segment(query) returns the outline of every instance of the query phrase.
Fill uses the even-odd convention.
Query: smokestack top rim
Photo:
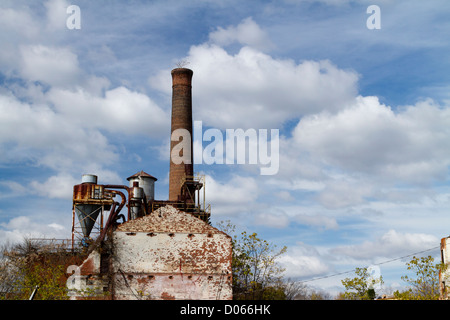
[[[187,86],[191,87],[192,78],[193,76],[193,72],[191,69],[185,68],[176,68],[171,71],[172,79],[172,85],[173,87],[178,86]]]
[[[171,74],[178,73],[188,73],[193,74],[193,71],[191,69],[182,67],[177,67],[179,68],[174,68],[171,72]]]

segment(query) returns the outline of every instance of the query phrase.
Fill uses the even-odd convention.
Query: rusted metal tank
[[[95,175],[91,174],[83,174],[82,177],[82,183],[88,183],[97,184],[97,178],[99,178]]]
[[[141,171],[127,178],[129,182],[129,187],[132,188],[134,187],[134,183],[138,181],[138,187],[142,188],[145,195],[147,201],[152,201],[154,200],[155,188],[155,183],[158,179],[143,171]],[[142,198],[144,197],[139,197]]]
[[[89,238],[92,230],[100,214],[105,210],[109,210],[112,204],[114,203],[112,194],[105,192],[104,185],[97,185],[97,176],[88,174],[84,174],[82,177],[82,183],[73,187],[73,210],[77,217],[84,237]]]

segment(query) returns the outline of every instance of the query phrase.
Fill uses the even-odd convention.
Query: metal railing
[[[29,238],[30,242],[34,245],[41,251],[55,253],[63,251],[68,252],[72,252],[76,249],[76,251],[81,250],[81,245],[77,245],[75,249],[72,240],[73,239],[66,239],[44,238]]]

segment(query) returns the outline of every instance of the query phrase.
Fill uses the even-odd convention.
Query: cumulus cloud
[[[158,136],[168,128],[170,123],[168,114],[164,111],[151,99],[147,95],[122,87],[118,87],[105,91],[104,95],[93,94],[83,88],[79,88],[76,90],[71,90],[59,88],[53,88],[47,94],[48,101],[53,104],[56,110],[63,116],[69,118],[77,125],[88,128],[96,128],[105,130],[113,133],[138,134],[146,134],[160,137]]]
[[[41,45],[27,45],[20,48],[21,59],[20,68],[21,75],[26,79],[32,81],[42,81],[50,85],[55,85],[62,86],[78,82],[78,79],[81,75],[81,70],[79,69],[77,56],[67,48],[50,47]]]
[[[257,183],[255,179],[251,177],[246,177],[234,176],[225,183],[219,182],[210,175],[206,175],[205,179],[206,181],[206,200],[211,204],[214,209],[214,215],[226,215],[224,214],[232,215],[242,213],[250,208],[248,207],[257,199],[259,192]]]
[[[36,27],[37,23],[34,18],[28,7],[24,6],[20,10],[16,10],[12,8],[0,8],[0,25],[4,31],[9,31],[7,32],[2,32],[1,38],[15,35],[16,41],[18,36],[24,37],[29,39],[40,34]],[[18,24],[22,27],[17,28]],[[14,40],[12,36],[10,39]]]
[[[83,168],[86,170],[76,177],[66,172],[61,172],[48,178],[43,182],[36,180],[32,180],[29,184],[28,192],[52,199],[57,198],[62,199],[71,200],[73,195],[73,186],[81,183],[81,177],[83,173],[95,172],[99,179],[98,183],[103,184],[120,184],[123,180],[123,178],[118,176],[116,172],[104,169],[95,164],[88,164]]]
[[[40,29],[41,31],[40,20],[36,20],[32,12],[28,7],[24,6],[20,11],[13,8],[0,8],[0,28],[2,31],[0,34],[0,40],[2,44],[2,49],[0,52],[0,67],[3,73],[14,74],[19,63],[20,57],[19,45],[25,41],[28,42],[39,37]]]
[[[51,199],[55,198],[70,199],[72,198],[73,190],[73,185],[80,183],[80,179],[73,178],[70,174],[64,173],[57,174],[59,175],[49,177],[46,181],[42,183],[36,180],[30,181],[30,187],[31,187],[29,191]]]
[[[66,12],[67,9],[70,4],[67,0],[48,0],[44,5],[47,11],[47,30],[55,32],[55,30],[64,30],[66,27],[66,20],[68,16]]]
[[[272,45],[270,40],[266,33],[262,30],[260,26],[251,18],[253,17],[248,17],[236,26],[229,26],[226,28],[218,27],[216,31],[214,31],[209,34],[209,38],[211,42],[219,45],[220,46],[226,46],[236,42],[242,45],[247,45],[256,49],[262,50],[270,48]]]
[[[430,99],[409,106],[395,107],[382,104],[376,96],[357,96],[358,75],[354,71],[341,69],[329,61],[303,61],[298,63],[288,59],[277,59],[265,53],[261,49],[237,38],[237,29],[258,26],[252,19],[246,19],[241,24],[218,29],[210,34],[210,42],[192,46],[186,58],[194,71],[194,119],[203,120],[204,125],[220,128],[248,128],[281,127],[288,120],[300,118],[291,135],[280,136],[280,167],[278,175],[267,182],[278,189],[276,194],[294,202],[299,197],[313,201],[328,209],[336,210],[359,206],[382,199],[388,201],[394,196],[401,197],[405,190],[392,190],[399,182],[414,186],[421,186],[447,178],[450,155],[449,136],[450,113],[447,106],[438,105]],[[166,70],[148,80],[152,86],[166,93],[170,94],[170,79]],[[241,43],[242,47],[234,54],[227,51],[226,45],[233,42]],[[319,222],[331,229],[337,228],[337,222],[332,219]],[[318,217],[307,216],[298,218],[304,223],[312,225]]]
[[[331,165],[350,172],[358,172],[393,179],[416,183],[427,182],[447,177],[447,173],[450,145],[448,128],[450,124],[450,109],[442,108],[429,100],[417,104],[413,106],[408,106],[395,112],[391,108],[380,103],[376,97],[357,97],[354,104],[334,114],[324,112],[302,118],[293,132],[293,137],[298,147],[307,152],[324,165]]]
[[[432,183],[445,181],[448,176],[450,153],[449,138],[450,110],[446,104],[439,104],[429,99],[410,105],[394,108],[380,103],[377,97],[369,97],[356,96],[353,102],[335,113],[324,111],[302,117],[293,130],[291,135],[280,138],[280,167],[278,175],[274,177],[268,182],[274,187],[305,199],[305,195],[327,209],[339,210],[345,208],[358,207],[378,201],[395,202],[419,202],[428,196],[424,188],[428,188]],[[400,182],[404,187],[398,188]]]
[[[366,198],[375,194],[370,185],[360,185],[358,181],[348,181],[344,178],[326,181],[326,187],[320,191],[316,198],[323,206],[329,209],[335,209],[348,207],[362,204],[366,202]]]
[[[344,246],[339,246],[331,250],[332,253],[358,259],[375,259],[378,257],[391,258],[400,256],[405,254],[428,249],[435,247],[439,244],[439,239],[432,235],[421,233],[400,233],[392,229],[373,241],[366,241],[360,244]]]
[[[338,224],[335,218],[326,216],[321,214],[298,214],[294,216],[294,220],[299,223],[304,225],[311,226],[312,226],[319,229],[320,230],[334,230],[338,229]]]
[[[0,223],[0,243],[5,243],[9,242],[12,243],[19,242],[23,241],[24,237],[31,238],[50,238],[63,239],[67,237],[67,228],[59,224],[53,222],[48,224],[44,224],[33,221],[30,217],[24,216],[18,216],[4,223]]]
[[[278,262],[286,269],[285,274],[286,277],[297,278],[297,277],[301,278],[318,276],[330,272],[330,267],[323,261],[324,259],[317,249],[303,243],[297,243],[297,245],[291,248],[289,248],[286,254],[279,257]]]
[[[71,172],[94,166],[100,171],[104,165],[109,165],[118,159],[117,149],[109,135],[122,133],[127,135],[144,134],[148,137],[160,137],[163,129],[168,127],[170,116],[145,94],[123,87],[109,88],[110,84],[108,79],[87,74],[78,66],[78,57],[66,47],[35,45],[22,45],[20,49],[19,62],[16,70],[23,78],[23,82],[13,83],[0,92],[0,160],[4,163],[15,161],[27,161],[37,165],[42,165],[63,172]]]
[[[37,105],[20,102],[13,95],[0,95],[0,148],[1,152],[0,158],[3,163],[14,161],[28,161],[32,160],[35,164],[47,166],[54,169],[69,168],[79,162],[111,161],[117,157],[106,137],[94,129],[87,130],[72,123],[70,119],[59,114],[46,105]]]
[[[246,46],[242,47],[238,53],[231,55],[223,48],[213,44],[203,44],[191,47],[186,60],[190,61],[190,67],[194,70],[193,85],[195,89],[195,102],[194,118],[204,121],[206,125],[221,128],[279,128],[286,120],[325,110],[334,112],[343,108],[353,99],[357,91],[356,87],[358,76],[355,72],[340,69],[327,60],[321,61],[306,61],[298,63],[288,59],[276,59],[256,49]],[[149,79],[150,83],[153,87],[169,94],[170,80],[167,76],[169,70],[165,70],[156,76]]]
[[[237,37],[237,29],[244,28],[259,30],[253,19],[246,19],[240,25],[220,28],[210,34],[210,42],[192,46],[186,59],[194,71],[194,118],[203,121],[205,125],[221,128],[241,128],[281,127],[287,119],[301,118],[289,137],[280,137],[280,169],[273,185],[282,188],[277,192],[309,192],[310,197],[327,209],[339,209],[359,206],[376,199],[387,199],[391,194],[383,191],[383,187],[396,185],[399,181],[417,185],[445,179],[449,163],[448,144],[449,111],[430,100],[395,109],[380,102],[377,97],[357,95],[358,76],[354,71],[340,69],[329,61],[304,61],[299,63],[286,59],[276,59]],[[153,87],[169,94],[170,80],[166,71],[149,80]],[[239,42],[243,47],[233,55],[223,47],[233,42]],[[312,224],[320,220],[313,216],[298,217],[305,224]],[[331,229],[337,228],[337,222],[332,219],[319,222]]]
[[[291,194],[287,191],[280,191],[276,193],[275,192],[275,196],[284,201],[290,201],[294,200],[294,199]]]
[[[268,210],[268,211],[255,214],[254,221],[255,224],[258,225],[266,226],[274,228],[284,228],[288,226],[289,224],[289,218],[286,213],[280,210]]]
[[[15,181],[9,180],[2,180],[4,181],[0,181],[0,199],[8,199],[19,196],[22,196],[28,192],[27,188],[19,183]],[[2,212],[0,209],[0,213]]]

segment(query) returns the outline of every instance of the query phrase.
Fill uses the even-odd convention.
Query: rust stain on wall
[[[175,300],[175,297],[166,292],[163,292],[161,295],[161,299],[166,300]]]

